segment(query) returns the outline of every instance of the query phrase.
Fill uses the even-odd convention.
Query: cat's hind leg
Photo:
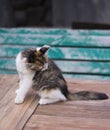
[[[41,100],[40,98],[39,103],[40,105],[49,104],[61,101],[66,101],[67,100],[65,96],[61,93],[61,92],[58,88],[56,89],[52,89],[50,90],[46,89],[40,92],[40,94]]]
[[[40,106],[41,105],[44,105],[54,103],[60,101],[59,99],[51,99],[45,98],[41,98],[39,101]]]

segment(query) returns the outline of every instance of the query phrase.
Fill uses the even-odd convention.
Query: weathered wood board
[[[37,47],[46,44],[51,46],[50,50],[48,52],[49,57],[53,59],[58,65],[61,69],[65,77],[81,78],[90,79],[105,79],[110,80],[110,31],[108,30],[81,30],[61,29],[51,29],[43,28],[45,29],[35,28],[15,28],[11,29],[1,28],[0,31],[0,73],[16,73],[15,60],[15,58],[18,52],[27,48],[32,47]]]
[[[63,129],[70,130],[110,130],[110,99],[98,101],[71,101],[61,102],[53,104],[41,106],[37,104],[39,99],[34,91],[30,90],[23,104],[17,105],[14,103],[15,93],[16,88],[17,90],[18,84],[18,76],[16,75],[0,75],[0,130],[50,130],[48,129],[55,130],[65,130]],[[110,81],[104,81],[86,80],[66,79],[68,84],[69,89],[71,92],[75,92],[85,90],[90,90],[94,91],[103,92],[107,94],[110,97]]]

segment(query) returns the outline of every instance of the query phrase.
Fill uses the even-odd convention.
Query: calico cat
[[[20,81],[18,90],[16,90],[16,94],[15,103],[18,104],[23,103],[25,98],[26,94],[30,88],[32,88],[37,91],[40,97],[39,104],[44,105],[42,104],[47,104],[54,103],[59,101],[76,100],[98,100],[107,99],[108,97],[106,94],[102,93],[95,92],[83,91],[75,93],[72,93],[68,91],[67,83],[62,75],[61,71],[55,63],[50,59],[45,54],[49,48],[49,46],[45,45],[40,48],[34,49],[28,49],[21,52],[17,55],[16,60],[16,64],[17,70],[19,74]]]

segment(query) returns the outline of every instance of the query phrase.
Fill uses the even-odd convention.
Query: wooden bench
[[[93,79],[110,80],[110,31],[99,30],[82,30],[60,29],[43,29],[35,28],[37,29],[31,28],[22,28],[16,29],[18,28],[9,29],[1,28],[0,31],[0,73],[2,74],[6,73],[7,74],[15,74],[16,72],[15,62],[15,58],[18,52],[27,48],[32,47],[37,47],[46,44],[51,46],[51,48],[48,52],[49,57],[53,59],[58,65],[61,69],[63,73],[66,78],[74,78]]]

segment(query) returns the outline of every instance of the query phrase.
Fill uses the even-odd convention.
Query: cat
[[[19,85],[19,89],[16,90],[16,94],[15,103],[18,104],[23,103],[26,95],[29,89],[32,88],[37,91],[39,96],[40,96],[39,104],[42,105],[53,103],[61,101],[74,100],[100,100],[107,99],[108,97],[106,94],[97,92],[88,91],[84,91],[73,93],[69,92],[66,81],[65,80],[60,69],[59,68],[51,59],[47,57],[46,53],[50,47],[46,45],[43,46],[39,48],[35,48],[27,49],[21,52],[19,52],[16,58],[16,66],[19,76],[20,80]]]

